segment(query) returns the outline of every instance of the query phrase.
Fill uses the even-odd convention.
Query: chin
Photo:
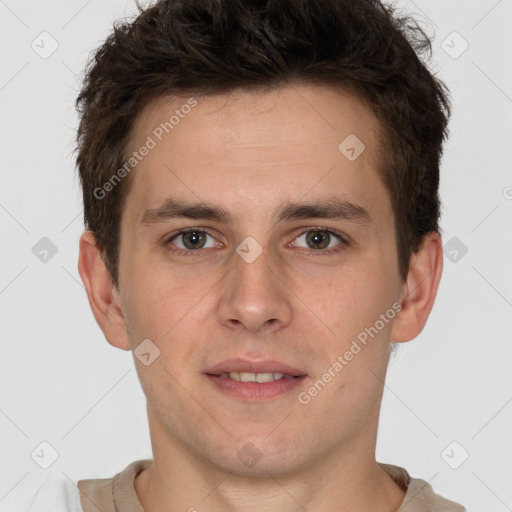
[[[242,476],[259,477],[265,477],[283,475],[295,472],[298,467],[305,467],[305,454],[299,452],[304,450],[304,445],[293,441],[289,434],[277,435],[276,430],[269,435],[272,429],[265,429],[256,434],[241,436],[237,436],[236,440],[230,439],[226,441],[226,445],[223,450],[217,450],[211,455],[214,463],[225,471]]]

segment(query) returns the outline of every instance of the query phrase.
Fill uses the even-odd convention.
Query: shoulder
[[[82,508],[80,502],[78,486],[64,477],[60,478],[53,478],[45,482],[35,493],[26,512],[47,512],[51,510],[53,512],[82,512]]]
[[[382,469],[389,473],[395,482],[407,491],[403,503],[397,512],[466,512],[466,510],[462,505],[436,494],[429,483],[419,478],[412,478],[404,468],[388,464],[379,463]]]
[[[435,493],[431,485],[427,482],[418,478],[411,478],[406,497],[402,506],[398,512],[407,512],[415,510],[425,510],[425,512],[466,512],[466,509],[460,504],[443,497]]]
[[[77,484],[82,502],[84,512],[97,512],[98,504],[103,512],[114,512],[118,510],[132,510],[143,511],[142,506],[139,501],[134,485],[134,480],[139,473],[148,467],[152,465],[152,459],[141,459],[130,463],[121,471],[112,477],[79,480]]]
[[[137,474],[152,465],[152,459],[140,459],[129,464],[122,471],[109,478],[82,479],[75,482],[61,474],[46,474],[38,484],[30,483],[23,491],[25,499],[23,504],[17,503],[16,512],[86,512],[90,510],[97,511],[97,502],[103,506],[102,510],[114,510],[114,497],[121,502],[127,501],[131,507],[133,503],[138,504],[137,497],[134,487],[134,480]]]

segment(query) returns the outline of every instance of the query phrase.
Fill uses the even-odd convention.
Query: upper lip
[[[207,369],[204,373],[215,375],[220,375],[223,373],[238,372],[261,373],[281,373],[293,376],[301,376],[306,375],[306,373],[298,369],[278,361],[272,360],[266,360],[252,361],[239,358],[225,360]]]

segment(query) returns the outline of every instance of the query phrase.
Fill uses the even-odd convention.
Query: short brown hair
[[[415,20],[378,1],[362,0],[160,0],[145,9],[138,4],[139,14],[133,21],[116,21],[112,32],[88,62],[82,88],[76,102],[80,120],[77,136],[77,162],[83,194],[85,228],[91,230],[114,283],[118,287],[121,212],[132,180],[130,175],[99,200],[96,193],[126,161],[126,152],[130,131],[137,116],[150,101],[164,95],[217,94],[240,88],[248,89],[272,87],[294,82],[327,84],[354,92],[368,104],[382,128],[380,175],[390,195],[394,215],[400,276],[406,278],[412,253],[418,250],[425,234],[439,231],[440,205],[439,193],[439,165],[450,113],[450,102],[446,85],[432,74],[420,58],[424,54],[431,55],[431,41]]]

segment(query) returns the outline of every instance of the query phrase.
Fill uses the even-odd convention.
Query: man
[[[93,313],[110,345],[132,351],[145,396],[154,458],[133,462],[112,479],[81,480],[74,510],[135,512],[303,510],[319,512],[461,511],[465,508],[435,494],[429,483],[410,477],[405,469],[375,461],[375,449],[380,405],[391,344],[409,341],[421,332],[432,309],[442,272],[442,245],[439,229],[439,164],[450,114],[446,86],[431,74],[416,55],[430,46],[426,34],[388,7],[368,0],[166,0],[142,11],[132,23],[119,24],[91,62],[77,103],[81,114],[77,160],[83,192],[86,230],[80,240],[79,270]]]

